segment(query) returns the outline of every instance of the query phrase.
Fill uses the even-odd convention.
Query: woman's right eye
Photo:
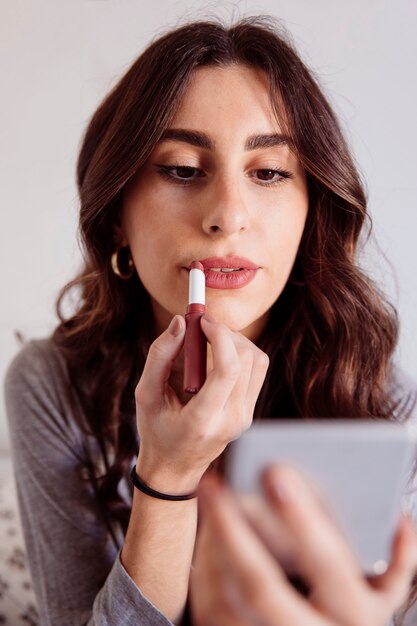
[[[158,168],[158,172],[161,176],[174,184],[187,185],[195,182],[196,177],[192,176],[195,172],[199,172],[197,177],[201,177],[203,174],[202,170],[194,167],[181,165],[159,165]]]

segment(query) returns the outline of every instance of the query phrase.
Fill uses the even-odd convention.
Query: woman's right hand
[[[173,363],[181,351],[185,334],[185,318],[176,314],[169,327],[151,344],[143,372],[135,391],[138,430],[140,439],[140,448],[137,466],[138,475],[154,489],[173,494],[196,489],[202,475],[213,460],[219,456],[229,442],[237,438],[251,425],[256,402],[265,378],[269,363],[269,357],[241,333],[232,331],[226,326],[203,317],[201,321],[202,328],[211,346],[213,365],[202,388],[184,405],[168,383]]]
[[[268,626],[383,626],[398,609],[404,608],[417,567],[417,533],[411,518],[401,518],[393,544],[391,560],[387,571],[380,576],[368,577],[364,575],[356,554],[332,516],[317,496],[317,488],[307,477],[291,466],[281,464],[271,467],[263,474],[262,485],[273,516],[277,521],[276,531],[279,535],[284,528],[291,539],[292,561],[296,568],[295,572],[306,585],[306,593],[300,593],[289,581],[284,567],[259,536],[242,509],[238,498],[221,478],[213,473],[207,473],[198,489],[200,516],[200,524],[191,573],[189,595],[192,623],[198,626],[246,626],[257,624]]]

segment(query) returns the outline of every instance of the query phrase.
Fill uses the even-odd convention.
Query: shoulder
[[[51,338],[28,341],[9,364],[5,379],[5,392],[6,414],[13,443],[27,439],[39,446],[43,440],[50,442],[71,442],[72,446],[80,443],[80,432],[74,417],[78,401],[71,386],[65,359]]]
[[[30,370],[34,367],[48,368],[53,364],[60,362],[65,362],[58,348],[53,341],[51,337],[47,338],[30,340],[24,343],[20,350],[12,360],[8,369],[8,374],[17,371],[25,371]]]
[[[5,387],[7,396],[14,393],[22,394],[29,389],[35,390],[48,389],[51,391],[54,386],[67,383],[68,378],[65,360],[51,338],[31,340],[24,345],[10,363],[7,369],[5,379]]]

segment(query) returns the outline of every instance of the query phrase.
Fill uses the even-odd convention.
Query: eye
[[[264,182],[268,185],[273,185],[279,183],[284,179],[292,178],[292,174],[286,170],[278,169],[271,169],[262,169],[254,170],[257,174],[258,180]]]
[[[182,165],[159,165],[158,168],[158,173],[164,178],[175,184],[186,185],[190,184],[196,181],[193,175],[195,172],[199,172],[198,177],[201,177],[205,174],[199,169],[194,167]],[[176,176],[174,173],[176,170]]]
[[[197,178],[202,178],[205,174],[201,169],[190,166],[176,164],[178,165],[158,165],[157,170],[159,174],[173,184],[186,185],[190,185],[195,183]],[[254,169],[250,173],[250,177],[255,179],[256,184],[266,187],[273,186],[281,183],[288,179],[293,178],[293,174],[287,170],[270,168]]]

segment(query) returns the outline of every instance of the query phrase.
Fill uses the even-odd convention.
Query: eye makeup
[[[158,165],[157,170],[161,177],[174,184],[185,185],[195,184],[200,179],[204,177],[204,174],[201,169],[194,167],[183,165]],[[294,177],[292,173],[284,169],[268,168],[258,168],[251,171],[257,173],[262,172],[262,176],[279,176],[279,178],[274,180],[263,180],[259,177],[256,181],[256,176],[252,177],[255,179],[255,183],[265,187],[274,186]],[[180,170],[187,175],[184,178],[178,175]],[[193,172],[198,172],[197,177],[192,177]],[[177,171],[177,176],[173,175],[176,169]]]

